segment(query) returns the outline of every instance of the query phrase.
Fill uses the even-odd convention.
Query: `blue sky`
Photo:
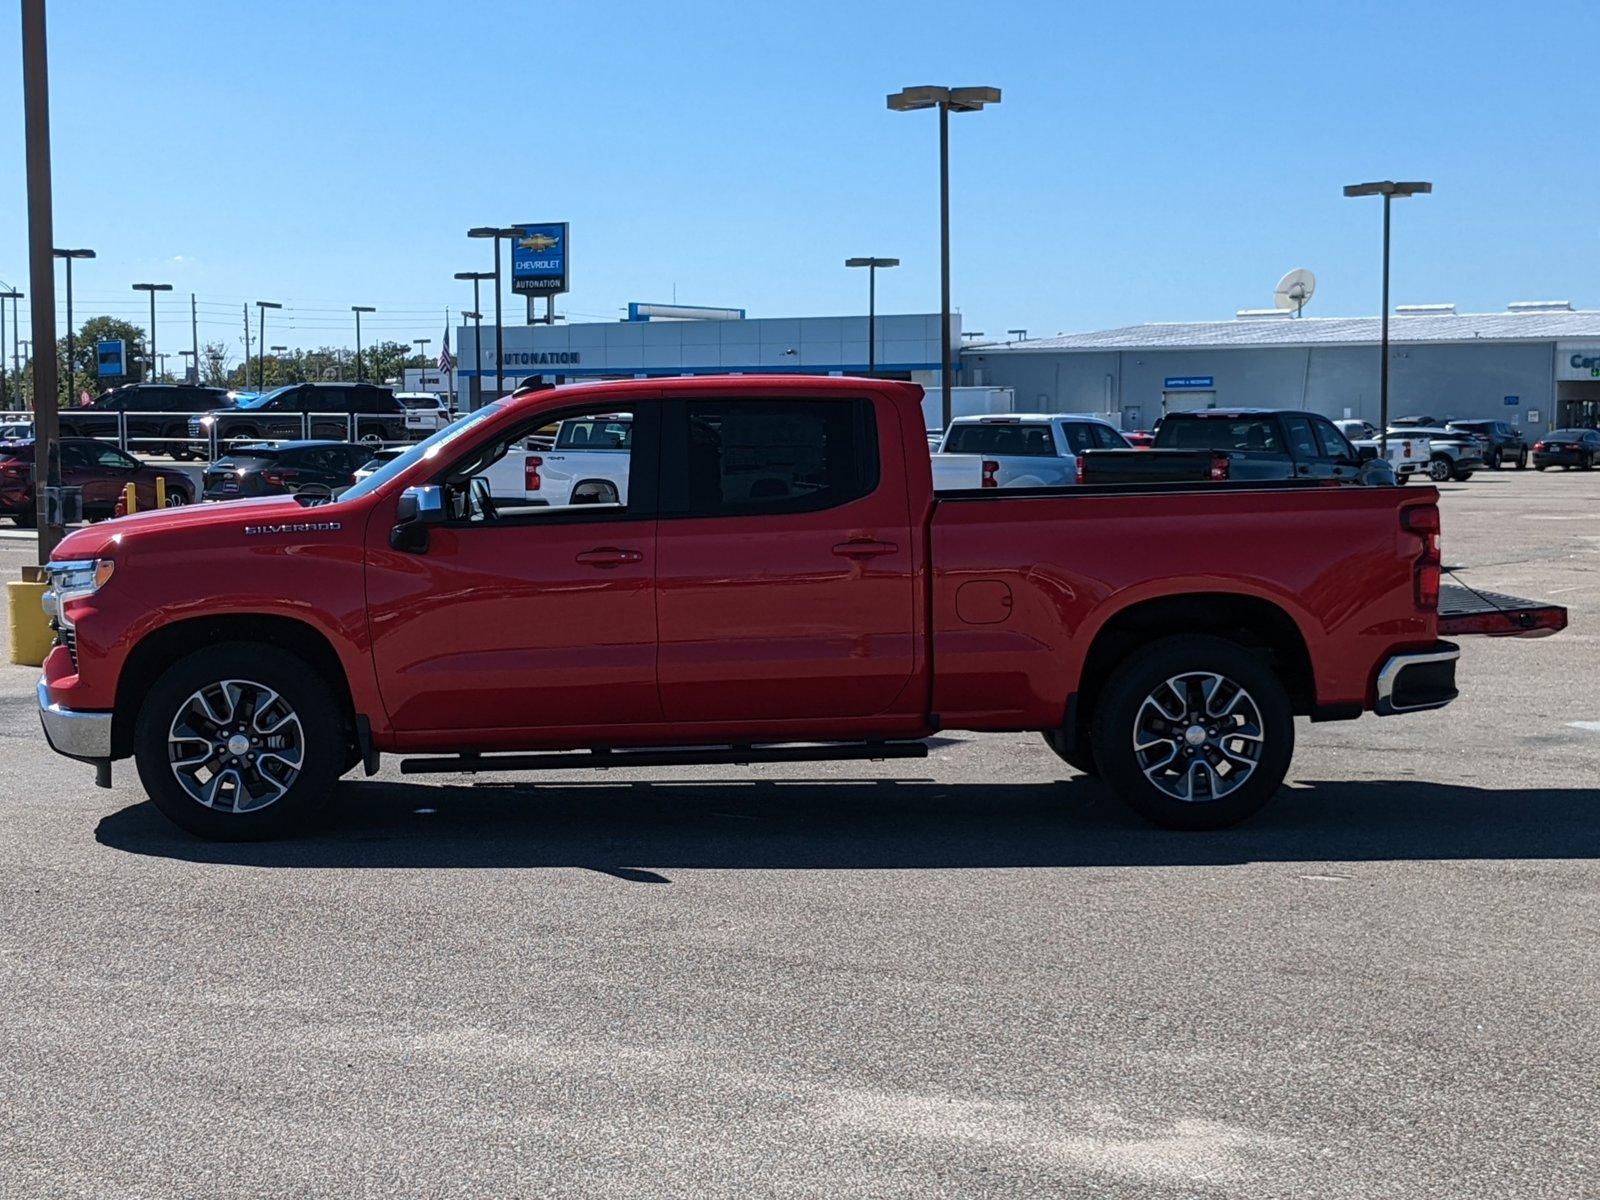
[[[1309,315],[1372,313],[1377,308],[1379,204],[1341,198],[1341,183],[1384,177],[1433,179],[1436,194],[1396,205],[1395,301],[1497,310],[1513,299],[1565,298],[1600,308],[1600,166],[1592,123],[1600,98],[1587,5],[1417,2],[1264,5],[872,2],[356,3],[55,0],[51,16],[56,242],[94,247],[101,257],[77,271],[78,311],[142,312],[135,279],[173,282],[162,320],[184,320],[191,289],[205,306],[201,338],[238,339],[240,301],[274,298],[290,307],[269,319],[269,342],[350,343],[348,304],[376,304],[367,336],[438,337],[445,307],[464,308],[471,293],[451,273],[489,266],[487,245],[463,237],[469,224],[541,220],[572,222],[573,290],[560,305],[574,320],[615,318],[630,299],[738,305],[759,316],[861,312],[866,279],[841,267],[848,255],[898,255],[905,265],[879,279],[883,311],[930,311],[938,302],[935,116],[887,112],[884,94],[910,83],[994,84],[1005,92],[1000,107],[952,119],[955,297],[968,329],[1046,334],[1152,320],[1224,318],[1240,307],[1264,306],[1283,271],[1307,265],[1321,281]],[[0,124],[0,279],[27,289],[18,15],[15,3],[0,5],[0,78],[11,95]]]

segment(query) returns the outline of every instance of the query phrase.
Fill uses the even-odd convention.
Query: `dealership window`
[[[690,401],[685,406],[687,428],[681,466],[681,510],[695,516],[733,516],[820,510],[844,504],[872,492],[878,480],[877,443],[871,408],[865,401],[775,400]]]

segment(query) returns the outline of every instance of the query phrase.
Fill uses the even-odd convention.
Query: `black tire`
[[[1042,732],[1042,738],[1052,751],[1069,766],[1080,773],[1097,779],[1101,773],[1094,759],[1092,748],[1087,738],[1081,737],[1077,739],[1075,747],[1069,752],[1065,747],[1065,743],[1060,730],[1047,730]]]
[[[1529,456],[1527,450],[1523,449],[1519,454],[1516,464],[1518,470],[1524,470],[1528,467],[1529,461]]]
[[[1502,466],[1502,453],[1497,449],[1491,451],[1487,459],[1487,465],[1489,469],[1496,470],[1500,470]]]
[[[1474,472],[1470,470],[1464,471],[1459,470],[1452,472],[1451,478],[1457,482],[1465,482],[1470,479]]]
[[[1544,472],[1547,468],[1548,464],[1535,464],[1534,469],[1539,472]]]
[[[1579,469],[1585,471],[1592,470],[1594,466],[1594,454],[1587,454],[1579,461]]]
[[[1140,815],[1161,827],[1184,830],[1214,830],[1237,824],[1258,812],[1279,790],[1293,756],[1294,726],[1291,702],[1279,678],[1249,650],[1232,641],[1210,636],[1189,635],[1163,638],[1132,654],[1114,670],[1101,693],[1093,718],[1091,741],[1094,757],[1108,785]],[[1190,674],[1216,674],[1244,691],[1259,717],[1261,741],[1252,769],[1231,790],[1214,798],[1182,799],[1160,788],[1146,774],[1134,746],[1141,712],[1167,680]],[[1168,718],[1168,725],[1174,732],[1172,761],[1183,761],[1187,738],[1175,734],[1179,723]],[[1196,751],[1210,762],[1215,751],[1209,740]],[[1187,774],[1191,790],[1200,786],[1192,768]],[[1207,777],[1215,782],[1219,777],[1208,769]],[[1235,741],[1234,751],[1246,743]]]
[[[348,756],[344,719],[327,683],[299,657],[272,646],[237,641],[203,648],[177,661],[152,685],[143,701],[134,730],[134,752],[139,777],[147,793],[164,815],[191,834],[211,840],[242,841],[280,836],[303,823],[309,812],[325,802]],[[206,805],[186,791],[171,763],[168,737],[176,717],[195,694],[224,680],[245,680],[276,692],[298,720],[301,745],[300,767],[279,797],[245,813]]]
[[[31,528],[37,525],[36,509],[30,508],[11,515],[11,519],[17,526]]]

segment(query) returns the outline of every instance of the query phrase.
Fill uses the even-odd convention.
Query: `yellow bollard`
[[[135,485],[132,482],[125,485],[124,493],[125,499],[125,514],[134,514],[137,510],[137,493]]]
[[[26,579],[7,583],[8,617],[11,663],[40,667],[50,650],[54,639],[49,620],[42,608],[42,597],[48,585],[41,580]]]
[[[166,486],[164,477],[158,475],[155,480],[154,491],[155,507],[163,510],[166,506]]]

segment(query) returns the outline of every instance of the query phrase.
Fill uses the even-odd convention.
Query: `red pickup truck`
[[[274,496],[129,517],[72,533],[54,553],[46,602],[60,631],[37,690],[45,733],[56,751],[94,763],[108,786],[112,760],[133,756],[146,792],[177,824],[208,838],[278,834],[322,801],[339,775],[397,753],[404,773],[920,757],[936,730],[1040,731],[1066,762],[1102,778],[1141,814],[1168,826],[1212,829],[1250,816],[1276,792],[1291,761],[1295,714],[1325,720],[1438,708],[1454,698],[1455,633],[1539,634],[1564,626],[1565,610],[1504,599],[1440,603],[1439,511],[1434,490],[1280,482],[981,490],[934,497],[918,387],[894,382],[820,377],[701,377],[550,388],[487,405],[417,444],[332,502]],[[497,502],[482,474],[510,445],[592,413],[632,414],[626,501],[558,506]]]

